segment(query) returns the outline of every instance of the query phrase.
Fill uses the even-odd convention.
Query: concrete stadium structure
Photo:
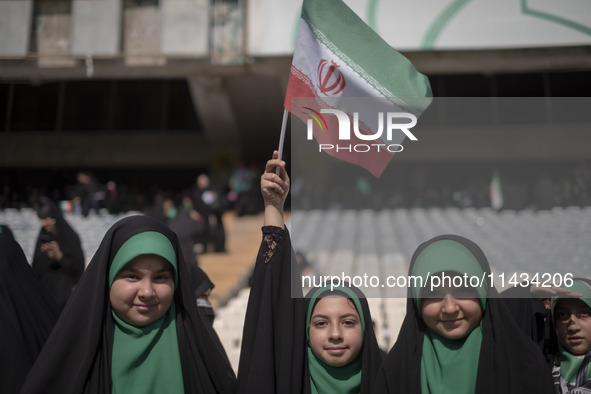
[[[0,1],[0,163],[3,168],[207,168],[214,163],[223,169],[241,159],[265,159],[277,143],[299,9],[298,2],[258,0],[220,1],[186,0],[136,1],[51,0],[14,2],[5,0]],[[535,11],[536,4],[521,9],[519,22],[512,22],[508,1],[500,2],[497,10],[478,22],[483,28],[479,34],[461,17],[470,10],[482,18],[486,9],[475,4],[459,13],[436,38],[417,40],[434,32],[435,26],[418,28],[436,17],[427,2],[405,5],[395,14],[390,5],[373,1],[347,0],[348,5],[430,77],[435,96],[446,97],[585,97],[591,89],[591,17],[578,11],[584,1],[572,1],[552,19],[552,10]],[[538,123],[521,129],[510,151],[498,149],[508,137],[499,134],[493,144],[481,145],[481,137],[490,135],[489,129],[451,130],[445,138],[464,142],[438,149],[442,143],[435,134],[417,154],[402,156],[400,161],[475,160],[470,153],[479,150],[478,159],[535,160],[567,160],[588,159],[589,133],[581,133],[581,125],[555,133],[540,133]],[[488,19],[500,24],[493,35],[487,28]],[[391,15],[395,23],[388,23],[385,15]]]

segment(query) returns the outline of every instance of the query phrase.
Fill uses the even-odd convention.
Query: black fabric
[[[49,212],[48,216],[54,218],[56,221],[54,230],[50,233],[41,228],[36,244],[34,254],[32,265],[33,269],[56,302],[59,307],[63,308],[67,301],[84,270],[85,261],[80,239],[77,234],[67,222],[63,216],[61,211],[57,205],[48,199],[42,199],[43,206],[48,208]],[[57,261],[52,259],[40,250],[42,243],[56,241],[63,255],[61,261]]]
[[[290,239],[289,233],[286,229],[269,262],[264,263],[266,250],[262,244],[257,257],[245,320],[238,375],[237,393],[310,393],[310,381],[307,358],[306,327],[306,316],[309,300],[301,297],[302,292],[301,279],[296,264],[291,263],[295,258]],[[362,361],[362,369],[361,394],[370,393],[382,358],[382,354],[376,340],[368,304],[362,293],[357,288],[351,288],[359,295],[365,320],[364,346],[361,353]],[[300,298],[291,298],[292,285],[299,292]]]
[[[501,293],[504,302],[517,324],[527,336],[535,342],[544,354],[546,360],[549,365],[553,364],[554,354],[558,351],[556,334],[554,329],[550,310],[546,309],[542,302],[531,297],[530,292],[530,286],[515,286],[506,290]]]
[[[152,218],[139,215],[125,218],[116,223],[109,229],[56,324],[55,328],[28,377],[21,393],[94,393],[111,394],[111,381],[112,315],[108,287],[108,273],[110,265],[116,253],[126,240],[135,235],[147,231],[157,231],[168,237],[175,248],[176,254],[180,257],[180,248],[175,234],[164,224]],[[186,264],[179,257],[178,270],[178,284],[175,290],[176,322],[185,393],[233,393],[235,388],[235,377],[230,365],[217,340],[211,326],[207,324],[197,309],[193,289]]]
[[[144,211],[145,214],[158,220],[163,223],[168,223],[168,218],[164,212],[164,197],[159,194],[155,198],[151,205]]]
[[[7,394],[17,393],[24,382],[26,376],[38,355],[57,319],[59,314],[58,308],[29,265],[21,247],[14,239],[8,236],[0,236],[0,315],[2,319],[0,326],[0,393]]]
[[[201,296],[205,291],[213,289],[215,286],[207,274],[200,267],[193,263],[194,264],[186,263],[188,264],[191,280],[194,290],[195,297]]]
[[[9,225],[0,224],[0,236],[5,236],[14,239],[14,236],[11,230],[8,226]]]
[[[212,324],[215,318],[215,314],[211,302],[208,300],[200,299],[203,293],[214,288],[215,286],[206,273],[198,266],[194,263],[187,263],[196,300],[197,305],[202,315],[208,323]],[[219,339],[217,336],[216,334],[216,338]]]
[[[514,321],[509,311],[494,289],[489,287],[487,303],[482,319],[482,327],[483,335],[479,360],[475,394],[523,393],[550,394],[554,392],[550,371],[540,350],[535,343],[524,334]],[[420,375],[423,340],[426,327],[419,315],[409,287],[407,298],[406,316],[401,327],[397,341],[387,356],[379,371],[374,393],[399,393],[410,394],[421,393]],[[412,271],[416,259],[422,250],[435,241],[446,239],[458,242],[466,247],[476,257],[485,273],[490,273],[490,268],[487,260],[480,248],[473,242],[463,237],[452,235],[443,235],[434,238],[420,245],[413,255],[409,268],[409,276]]]
[[[199,222],[195,220],[190,216],[190,212],[182,207],[179,207],[177,215],[174,219],[170,219],[165,223],[176,233],[180,243],[185,261],[189,263],[197,264],[198,259],[193,247],[199,241],[200,237],[205,231],[205,222]]]

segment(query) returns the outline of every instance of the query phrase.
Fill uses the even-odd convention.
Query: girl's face
[[[159,256],[150,254],[139,256],[129,262],[116,276],[111,286],[110,293],[110,300],[112,308],[119,318],[132,326],[141,327],[147,326],[163,317],[170,307],[174,294],[174,278],[171,264]]]
[[[357,358],[361,350],[363,343],[362,327],[359,315],[353,303],[345,297],[332,295],[318,300],[313,310],[310,323],[309,336],[310,347],[315,356],[330,366],[337,367],[345,366]]]
[[[560,342],[569,352],[575,355],[584,355],[591,350],[591,308],[585,303],[579,299],[571,298],[559,299],[555,307],[554,314],[555,326],[557,335]]]
[[[55,227],[56,219],[50,217],[46,217],[39,220],[41,220],[41,225],[43,228],[47,233],[51,233]]]
[[[470,334],[475,327],[479,324],[482,317],[482,309],[480,301],[476,296],[475,290],[467,288],[454,288],[443,287],[432,290],[434,291],[427,290],[423,292],[422,309],[422,317],[425,323],[431,330],[444,337],[450,339],[460,339],[465,337]]]

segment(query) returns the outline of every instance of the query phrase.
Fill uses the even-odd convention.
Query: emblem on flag
[[[333,61],[329,61],[323,58],[319,63],[318,68],[318,73],[319,91],[326,96],[333,96],[342,92],[346,85],[346,81],[342,73],[338,69],[340,66]]]

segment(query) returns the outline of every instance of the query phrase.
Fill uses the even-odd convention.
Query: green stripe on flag
[[[388,98],[394,98],[404,110],[420,115],[431,103],[425,97],[432,97],[430,85],[427,77],[417,71],[410,61],[391,47],[346,5],[341,0],[304,0],[302,17],[320,41],[332,51],[382,95]]]

